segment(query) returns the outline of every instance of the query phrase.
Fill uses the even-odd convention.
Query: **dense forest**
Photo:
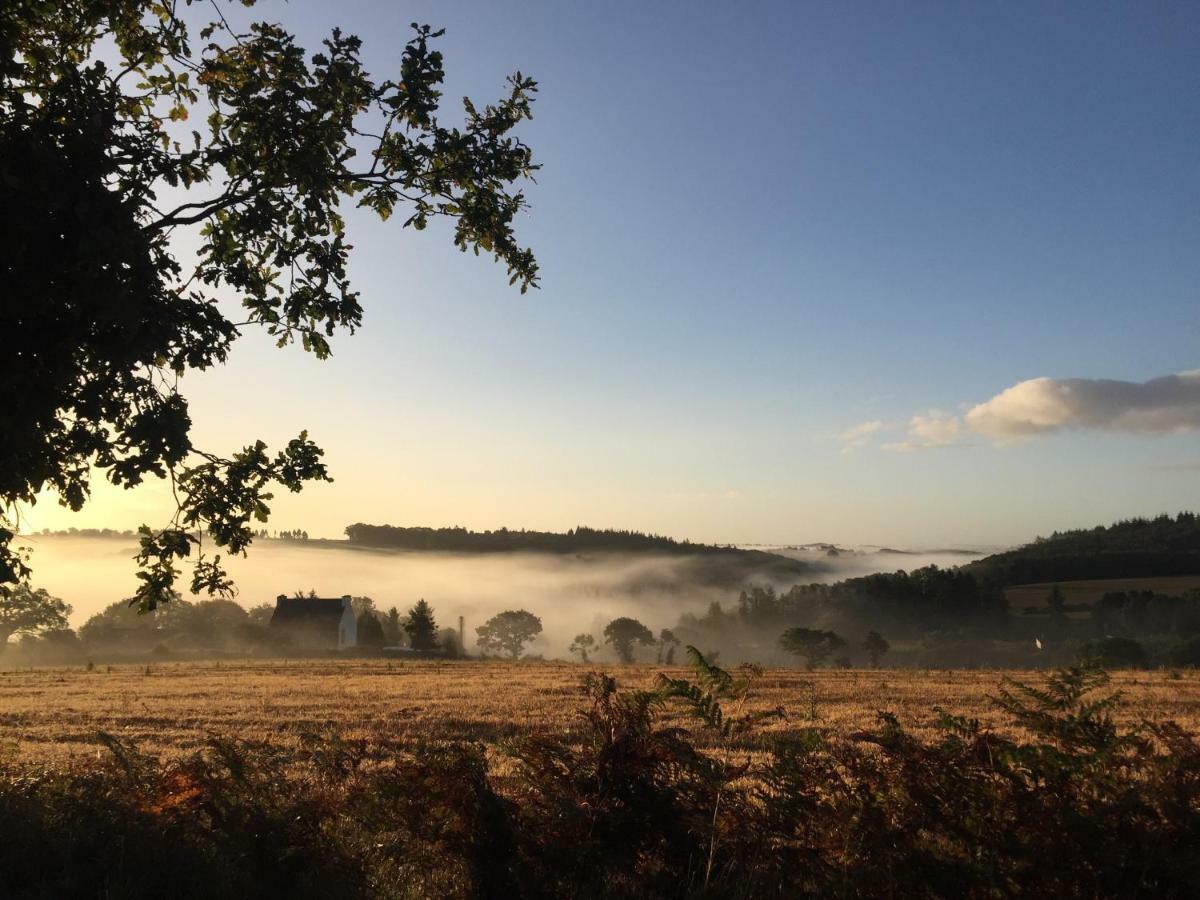
[[[1164,514],[1154,518],[1133,518],[1105,526],[1054,533],[1048,537],[1039,537],[1030,544],[971,563],[964,568],[983,579],[1008,585],[1089,579],[1124,578],[1181,575],[1200,573],[1200,521],[1194,513],[1182,512],[1174,517]]]

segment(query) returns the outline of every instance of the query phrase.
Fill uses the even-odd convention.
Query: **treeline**
[[[61,536],[95,538],[136,537],[136,531],[129,529],[122,530],[107,528],[83,528],[72,527],[65,529],[53,530],[46,527],[36,534],[41,536],[56,537]]]
[[[581,526],[562,533],[506,529],[477,532],[461,527],[435,528],[361,524],[346,526],[345,533],[351,544],[369,547],[432,551],[491,552],[534,551],[559,554],[592,551],[607,551],[685,553],[727,552],[731,549],[676,540],[669,537],[629,530],[597,529]]]
[[[1095,528],[1057,532],[1014,550],[990,556],[969,564],[966,569],[988,580],[1008,585],[1092,579],[1148,577],[1195,574],[1200,572],[1200,521],[1194,513],[1182,512],[1173,517],[1165,514],[1152,518],[1134,518]]]

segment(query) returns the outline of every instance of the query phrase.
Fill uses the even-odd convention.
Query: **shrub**
[[[1149,654],[1141,642],[1125,637],[1110,637],[1097,641],[1089,642],[1082,647],[1081,656],[1094,660],[1099,665],[1110,668],[1146,668],[1149,663]]]
[[[1196,637],[1176,645],[1170,651],[1170,661],[1173,665],[1195,667],[1200,666],[1200,637]]]

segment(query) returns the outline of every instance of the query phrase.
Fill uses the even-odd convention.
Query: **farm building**
[[[279,595],[269,626],[272,631],[286,637],[291,646],[304,649],[342,649],[355,647],[357,643],[357,622],[349,595],[338,598],[294,597]]]

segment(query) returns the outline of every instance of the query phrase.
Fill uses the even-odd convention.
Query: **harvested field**
[[[22,669],[0,672],[0,752],[23,762],[56,766],[95,759],[100,747],[96,733],[105,731],[163,758],[188,754],[214,734],[286,746],[296,745],[305,734],[339,734],[404,747],[430,741],[469,740],[491,745],[539,729],[570,729],[580,703],[579,681],[590,668],[564,663],[309,661],[187,662],[131,666]],[[1003,726],[987,700],[1005,675],[1034,683],[1045,675],[1039,672],[770,669],[758,680],[749,705],[753,708],[783,707],[788,719],[767,727],[776,731],[816,726],[844,732],[873,724],[876,710],[891,711],[916,731],[929,733],[935,706]],[[1118,717],[1126,721],[1173,719],[1191,731],[1200,731],[1200,672],[1114,672],[1112,686],[1126,695]],[[650,687],[659,666],[598,667],[615,675],[623,688]]]
[[[1102,579],[1056,582],[1062,590],[1066,604],[1093,604],[1108,592],[1149,591],[1173,596],[1200,589],[1200,575],[1119,579]],[[1019,585],[1006,588],[1005,592],[1010,608],[1015,611],[1030,607],[1044,607],[1054,583],[1043,583]]]

